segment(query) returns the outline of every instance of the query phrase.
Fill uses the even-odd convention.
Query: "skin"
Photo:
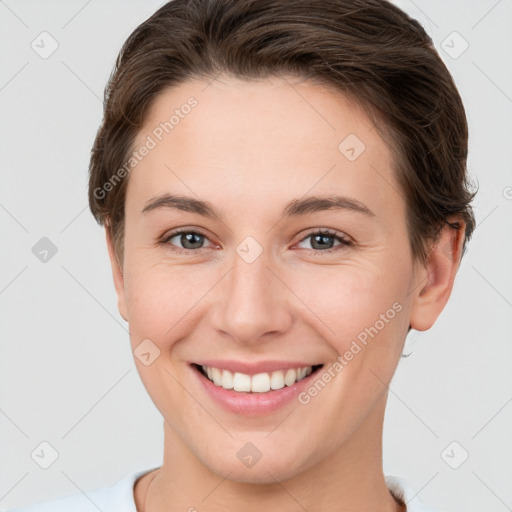
[[[406,229],[406,207],[395,178],[390,151],[365,113],[340,93],[303,80],[283,77],[247,82],[224,76],[212,82],[193,80],[159,94],[135,142],[136,147],[192,95],[199,103],[130,173],[127,191],[124,260],[118,261],[108,229],[106,235],[120,313],[129,324],[132,350],[149,338],[161,352],[149,367],[135,359],[142,382],[164,419],[164,460],[161,468],[138,479],[134,491],[138,512],[155,512],[186,510],[193,506],[202,511],[330,511],[405,510],[388,492],[382,470],[382,428],[388,385],[398,364],[409,325],[420,331],[430,329],[448,301],[459,264],[464,230],[444,229],[425,266],[413,260]],[[307,406],[295,401],[272,414],[251,418],[225,411],[209,399],[188,363],[205,357],[242,360],[295,359],[331,365],[361,333],[397,302],[403,307]],[[282,210],[289,201],[311,195],[329,195],[336,191],[364,203],[375,215],[331,209],[295,217],[282,217]],[[223,216],[221,221],[169,207],[140,213],[148,200],[165,192],[207,200]],[[349,161],[337,148],[346,135],[355,133],[367,148],[355,161]],[[202,249],[190,249],[179,235],[164,243],[158,243],[176,227],[204,233]],[[335,230],[355,243],[346,247],[333,237],[323,250],[308,235],[312,228]],[[261,245],[263,253],[251,264],[238,255],[235,248],[249,235]],[[251,441],[263,455],[250,469],[240,462],[236,453]]]

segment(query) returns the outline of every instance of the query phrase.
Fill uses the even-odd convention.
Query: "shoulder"
[[[141,476],[151,470],[146,470],[128,473],[123,478],[113,485],[105,488],[99,488],[30,505],[8,511],[6,512],[98,512],[99,509],[103,512],[137,512],[133,495],[133,489],[135,481]]]
[[[110,487],[103,489],[95,489],[83,494],[79,493],[72,495],[58,498],[26,506],[8,511],[9,512],[97,512],[99,508],[105,512],[109,512],[114,509],[105,508],[105,500],[109,493]]]
[[[446,512],[441,510],[433,508],[421,502],[418,496],[418,492],[414,488],[407,480],[401,477],[389,475],[385,477],[387,486],[391,493],[405,503],[407,508],[407,512]]]

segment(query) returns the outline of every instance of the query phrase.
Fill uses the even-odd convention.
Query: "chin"
[[[259,456],[254,447],[247,446],[236,452],[234,457],[226,457],[226,452],[217,456],[213,455],[213,460],[203,460],[203,462],[211,471],[220,476],[239,483],[262,484],[274,484],[278,481],[285,481],[294,477],[306,469],[307,464],[302,460],[297,457],[298,449],[289,454],[289,457],[283,456],[282,449],[273,449],[271,454],[266,456],[262,452]]]
[[[299,471],[292,468],[283,468],[278,464],[270,464],[264,465],[260,460],[256,465],[251,468],[242,468],[238,465],[224,465],[217,471],[213,468],[211,468],[215,473],[234,482],[252,484],[274,484],[278,481],[281,482],[289,479],[296,475]]]

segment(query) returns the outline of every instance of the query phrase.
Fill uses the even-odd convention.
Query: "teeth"
[[[293,369],[288,369],[285,375],[284,376],[284,384],[288,386],[291,386],[297,379],[297,371]]]
[[[251,391],[260,393],[264,392],[268,392],[270,389],[270,375],[267,373],[261,373],[252,376],[251,383]]]
[[[222,378],[222,370],[220,370],[217,368],[212,368],[212,379],[215,385],[216,384],[217,386],[221,386]]]
[[[251,390],[251,378],[249,375],[240,373],[239,372],[235,372],[233,380],[233,389],[236,391],[243,391],[247,392]],[[225,371],[227,370],[222,370]]]
[[[232,389],[238,392],[246,392],[263,393],[280,389],[286,386],[290,386],[306,377],[312,373],[312,368],[311,366],[294,369],[281,370],[256,374],[252,376],[238,372],[234,372],[213,367],[202,366],[203,371],[214,384],[225,389]]]
[[[280,389],[284,387],[285,385],[284,381],[283,372],[281,371],[273,371],[269,380],[270,380],[270,388],[274,390]]]
[[[228,389],[232,389],[233,387],[233,382],[234,380],[232,372],[228,371],[229,370],[224,370],[222,373],[222,377],[221,384],[223,388]]]

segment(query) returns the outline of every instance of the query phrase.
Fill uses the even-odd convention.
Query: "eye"
[[[186,251],[200,252],[199,249],[203,249],[204,241],[209,239],[205,235],[197,231],[189,230],[180,230],[173,232],[164,238],[161,242],[161,244],[168,244],[176,247],[177,252],[188,252]],[[175,246],[176,242],[182,245],[180,246]],[[184,249],[183,251],[179,251],[179,249]],[[173,239],[177,240],[173,243]]]
[[[353,245],[352,241],[338,232],[326,229],[322,230],[318,230],[311,232],[301,240],[300,244],[310,239],[311,249],[317,253],[323,252],[321,253],[336,251],[341,246],[345,246],[345,247]],[[336,240],[340,241],[337,245],[333,245]]]
[[[208,237],[199,231],[182,229],[173,232],[166,236],[159,244],[172,246],[172,250],[181,253],[200,253],[205,248],[204,244],[205,240],[210,244],[207,247],[211,246]],[[299,243],[303,243],[310,239],[311,249],[314,253],[329,253],[338,250],[342,247],[352,246],[353,242],[349,239],[336,231],[326,229],[309,232]],[[338,244],[334,243],[338,240]]]

